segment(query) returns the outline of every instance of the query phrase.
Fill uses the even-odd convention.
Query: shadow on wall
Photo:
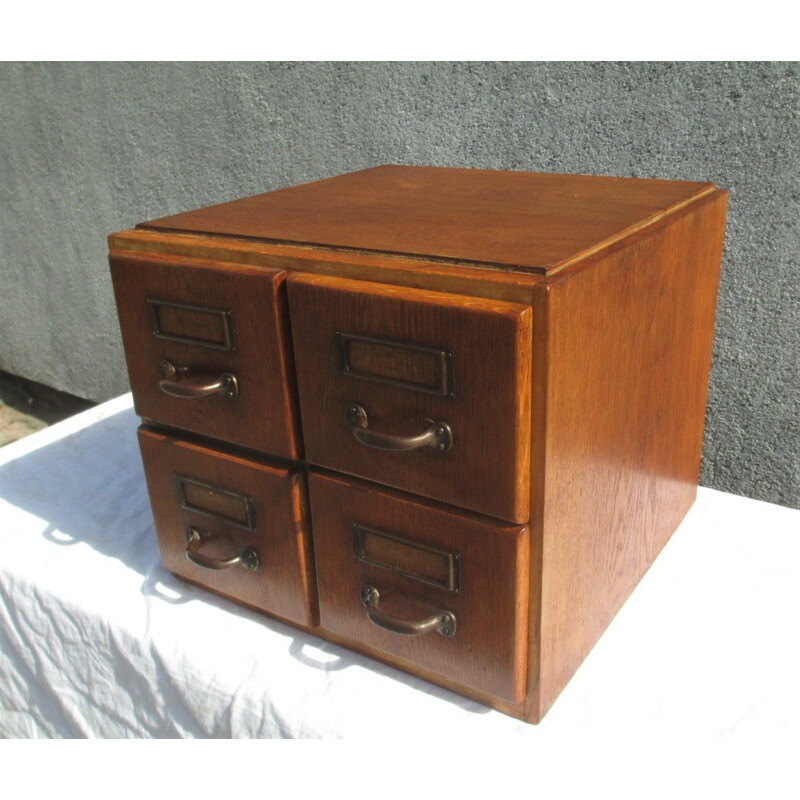
[[[60,392],[51,388],[4,372],[0,372],[0,446],[22,438],[34,432],[94,406],[95,403]]]

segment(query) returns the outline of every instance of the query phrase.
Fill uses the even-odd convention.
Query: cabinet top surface
[[[254,239],[285,243],[442,259],[543,272],[616,239],[715,189],[711,183],[429,167],[382,166],[203,208],[143,223],[139,228]]]

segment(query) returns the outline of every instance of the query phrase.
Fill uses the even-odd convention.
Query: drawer
[[[301,457],[290,347],[286,346],[288,328],[282,295],[285,272],[241,266],[218,267],[127,256],[112,256],[110,261],[131,385],[138,415],[165,424],[287,458]]]
[[[260,463],[184,441],[142,427],[138,433],[163,564],[169,571],[225,596],[290,621],[306,625],[317,624],[311,544],[306,515],[305,479],[302,473]]]
[[[311,463],[514,522],[527,522],[529,515],[532,310],[525,305],[312,275],[292,274],[287,283],[306,457]]]
[[[529,550],[527,527],[494,523],[367,484],[327,475],[313,474],[309,478],[321,626],[355,644],[360,643],[374,651],[398,659],[407,668],[416,666],[454,683],[515,702],[522,700],[526,675]]]

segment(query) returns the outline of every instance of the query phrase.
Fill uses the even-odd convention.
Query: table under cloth
[[[701,487],[695,506],[540,725],[530,725],[184,583],[161,567],[135,432],[138,423],[128,394],[0,449],[0,735],[7,737],[302,737],[481,739],[490,742],[506,736],[551,748],[565,742],[592,741],[595,747],[633,745],[645,738],[678,736],[701,743],[762,739],[800,742],[800,651],[797,616],[800,609],[800,512]]]

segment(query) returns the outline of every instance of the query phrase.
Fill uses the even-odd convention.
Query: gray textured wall
[[[797,265],[800,248],[798,165],[800,137],[797,64],[299,64],[1,64],[0,93],[2,144],[0,242],[0,369],[93,399],[105,399],[128,389],[106,261],[106,234],[150,218],[383,163],[403,163],[710,180],[731,191],[702,475],[704,485],[800,508],[798,337],[800,326]]]

